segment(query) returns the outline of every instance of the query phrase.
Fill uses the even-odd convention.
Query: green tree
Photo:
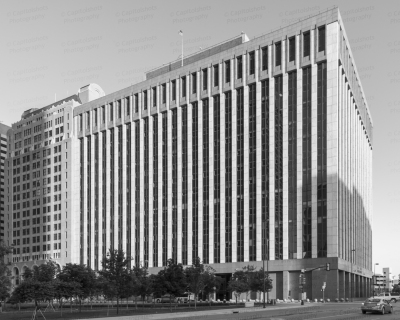
[[[159,289],[160,291],[157,280],[158,279],[156,274],[151,274],[149,277],[149,285],[151,289],[150,289],[152,296],[153,303],[153,307],[155,307],[155,297],[160,294]]]
[[[144,303],[145,298],[152,293],[152,288],[147,267],[146,266],[136,265],[138,266],[134,266],[131,270],[132,282],[132,288],[133,288],[132,292],[135,296],[140,296],[142,300],[142,303]],[[137,309],[137,304],[136,307]]]
[[[201,262],[199,257],[198,257],[193,260],[193,264],[185,269],[186,280],[187,282],[189,292],[194,294],[195,308],[196,310],[197,308],[197,302],[199,293],[204,290],[204,285],[205,287],[204,280],[205,266]]]
[[[259,270],[254,271],[249,274],[249,288],[251,291],[258,292],[259,294],[259,298],[261,301],[261,294],[264,290],[264,276],[265,278],[265,291],[271,290],[273,288],[272,283],[272,279],[270,279],[268,274],[264,273],[264,269],[262,268]]]
[[[57,264],[53,261],[49,261],[45,263],[38,266],[36,265],[32,268],[31,272],[28,268],[23,275],[24,278],[27,279],[31,278],[37,281],[42,282],[50,282],[54,280],[58,274],[59,272],[59,268]]]
[[[222,279],[214,274],[216,272],[215,271],[212,267],[208,266],[207,265],[206,270],[206,271],[203,276],[204,278],[204,287],[203,291],[205,295],[206,295],[209,302],[210,307],[211,305],[211,300],[210,295],[218,291],[221,286],[222,282]]]
[[[395,293],[400,293],[400,285],[399,284],[395,284],[393,287],[392,292]]]
[[[90,297],[92,293],[98,285],[97,280],[96,274],[89,266],[77,264],[67,263],[56,277],[62,282],[71,283],[73,282],[79,285],[73,294],[70,298],[75,297],[79,299],[80,307],[80,313],[82,308],[82,300]],[[72,309],[72,302],[71,307]]]
[[[103,259],[102,264],[102,269],[99,273],[102,279],[104,293],[109,297],[113,297],[117,298],[117,314],[119,314],[119,300],[123,297],[127,295],[128,286],[125,284],[129,283],[131,278],[127,267],[131,259],[125,257],[124,251],[120,249],[116,250],[112,250],[110,249],[107,257]]]
[[[197,302],[199,293],[201,292],[205,293],[208,297],[211,293],[215,292],[214,288],[219,288],[220,284],[220,278],[216,279],[214,274],[215,270],[211,267],[207,265],[202,264],[199,257],[194,259],[193,264],[185,269],[185,272],[188,290],[194,294],[195,306],[195,310],[197,307]]]
[[[5,245],[5,243],[1,241],[0,244],[0,303],[5,300],[10,296],[9,293],[11,289],[11,282],[12,278],[11,276],[11,272],[9,268],[10,263],[6,263],[5,260],[5,256],[11,253],[12,253],[12,247]],[[0,306],[0,311],[2,311],[1,308]]]
[[[186,279],[182,264],[177,264],[170,258],[167,262],[167,266],[158,273],[158,281],[160,281],[160,287],[158,290],[164,293],[169,294],[170,298],[170,308],[172,311],[172,299],[181,295],[184,293],[187,286]]]
[[[228,290],[232,292],[234,292],[236,299],[236,304],[238,299],[242,293],[246,293],[246,301],[248,292],[250,289],[249,272],[253,271],[254,267],[247,266],[245,267],[244,267],[240,270],[236,270],[232,277],[232,278],[228,285]]]
[[[56,279],[53,283],[55,295],[54,296],[59,302],[60,309],[61,315],[62,316],[63,299],[70,299],[74,296],[79,295],[80,288],[80,284],[76,282],[72,281],[73,282],[65,282],[58,279]]]
[[[55,297],[55,277],[58,271],[58,266],[52,261],[33,267],[32,272],[28,270],[23,274],[24,280],[17,286],[13,292],[10,300],[13,302],[19,302],[34,301],[35,307],[33,318],[34,320],[36,318],[37,312],[41,310],[40,302],[46,302],[50,303]]]

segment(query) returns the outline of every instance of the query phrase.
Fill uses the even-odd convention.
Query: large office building
[[[6,213],[5,208],[5,201],[4,197],[5,189],[5,176],[4,178],[5,160],[7,155],[8,145],[7,139],[8,135],[7,134],[10,127],[0,122],[0,242],[4,240],[4,235],[6,227],[5,224],[5,217]]]
[[[368,106],[339,11],[335,8],[251,40],[244,34],[185,58],[147,72],[145,81],[105,96],[97,85],[95,99],[81,99],[78,95],[24,115],[22,120],[13,125],[11,149],[8,159],[10,188],[8,207],[13,218],[11,239],[16,245],[13,257],[14,273],[50,258],[62,264],[71,262],[87,264],[97,271],[109,248],[120,248],[133,258],[133,263],[148,266],[151,272],[157,272],[171,259],[189,266],[195,257],[212,266],[227,283],[235,270],[249,264],[260,268],[264,259],[274,284],[269,298],[297,298],[302,290],[311,298],[322,298],[321,286],[326,282],[325,297],[333,299],[366,296],[371,292],[372,262],[372,161],[373,125]],[[299,277],[303,269],[307,280],[303,288],[299,288]],[[217,294],[218,299],[226,298],[226,285]],[[330,271],[315,268],[329,263]],[[58,116],[64,116],[57,125]]]

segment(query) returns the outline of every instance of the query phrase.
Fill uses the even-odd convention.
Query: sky
[[[376,272],[381,272],[383,267],[388,267],[397,280],[400,273],[400,259],[396,250],[400,243],[400,184],[400,112],[400,99],[398,93],[400,82],[400,7],[398,1],[284,1],[207,1],[62,1],[2,1],[0,28],[0,85],[3,97],[0,102],[1,120],[4,124],[10,125],[19,120],[23,110],[43,107],[57,100],[77,92],[79,88],[89,83],[98,83],[107,94],[144,80],[144,72],[177,59],[181,52],[181,39],[178,33],[181,29],[184,34],[184,54],[193,53],[238,35],[243,31],[250,39],[330,8],[335,5],[339,7],[374,123],[373,166],[373,264],[377,263]]]

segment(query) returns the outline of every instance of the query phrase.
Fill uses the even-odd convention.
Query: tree
[[[185,269],[186,278],[189,291],[194,294],[195,305],[195,309],[197,309],[197,299],[200,292],[203,291],[204,287],[204,274],[205,270],[204,266],[201,262],[199,257],[198,257],[194,259],[193,264]]]
[[[395,284],[393,287],[392,292],[394,293],[395,292],[400,293],[400,285],[399,284]]]
[[[36,264],[32,269],[32,273],[28,268],[25,272],[23,276],[26,280],[27,279],[31,278],[40,282],[49,282],[53,281],[59,272],[59,268],[57,264],[53,261],[49,261],[45,263],[38,266]]]
[[[186,280],[189,291],[194,294],[195,306],[195,310],[197,307],[197,299],[200,292],[204,292],[208,297],[211,293],[215,292],[215,288],[219,288],[220,284],[220,278],[217,279],[214,274],[215,270],[211,267],[201,263],[200,258],[194,258],[193,265],[192,265],[185,269]]]
[[[20,283],[14,290],[10,299],[13,302],[21,302],[34,301],[35,305],[35,311],[41,309],[40,302],[43,302],[52,300],[54,296],[54,287],[52,282],[41,282],[35,279],[30,278]]]
[[[82,300],[87,298],[91,296],[92,292],[97,288],[97,279],[96,274],[89,266],[69,263],[68,262],[57,276],[60,281],[68,283],[76,282],[79,286],[76,287],[76,289],[70,298],[75,297],[79,299],[80,305],[80,313],[82,306]]]
[[[246,293],[246,299],[247,301],[247,296],[249,289],[250,291],[249,282],[249,272],[254,269],[254,267],[246,266],[248,267],[244,267],[240,270],[235,271],[233,275],[231,280],[228,285],[228,290],[232,292],[234,292],[236,299],[236,304],[238,299],[242,293]]]
[[[133,288],[132,293],[136,296],[140,296],[142,299],[142,304],[144,301],[146,296],[150,295],[152,293],[152,289],[149,277],[149,275],[147,267],[136,265],[138,266],[134,266],[131,270]]]
[[[161,293],[160,292],[160,291],[157,280],[157,275],[153,274],[152,273],[149,277],[149,286],[152,294],[153,300],[153,308],[155,305],[155,296]]]
[[[4,242],[0,242],[0,302],[5,300],[9,297],[9,293],[11,289],[11,280],[12,278],[10,269],[7,267],[11,264],[5,262],[5,256],[11,253],[12,253],[12,247],[5,245],[5,243]],[[0,310],[1,312],[1,308],[0,306]]]
[[[209,266],[206,269],[206,271],[203,276],[204,278],[204,287],[203,291],[206,295],[209,302],[210,307],[211,306],[211,302],[210,295],[218,291],[222,283],[222,279],[214,274],[215,270]]]
[[[171,300],[176,297],[183,294],[187,285],[186,283],[186,279],[182,264],[177,264],[170,258],[167,262],[167,266],[158,273],[158,279],[160,282],[160,291],[164,293],[169,294],[170,298],[170,309],[172,310]]]
[[[125,254],[122,249],[114,250],[110,249],[107,257],[103,259],[102,264],[102,269],[99,273],[102,279],[103,287],[107,296],[117,298],[117,314],[119,314],[119,301],[121,297],[126,296],[128,288],[126,284],[130,282],[131,277],[129,275],[128,269],[127,267],[131,259],[130,258],[125,258]]]
[[[38,311],[41,312],[40,302],[48,302],[52,301],[55,296],[55,288],[54,283],[55,277],[58,271],[58,267],[52,260],[46,263],[39,266],[34,266],[32,272],[28,271],[24,273],[24,281],[18,285],[13,292],[10,300],[14,302],[19,302],[34,301],[35,305],[35,309],[33,315],[33,319],[35,319]]]
[[[73,282],[65,282],[58,279],[53,282],[55,295],[54,296],[59,302],[61,314],[62,317],[62,312],[63,300],[64,298],[68,300],[74,296],[79,295],[80,288],[80,284],[76,282],[72,281]]]
[[[236,303],[241,294],[247,292],[249,289],[249,287],[247,283],[242,279],[236,278],[232,278],[228,285],[228,290],[234,293],[236,299]]]
[[[250,280],[249,285],[250,290],[255,292],[259,292],[259,297],[261,301],[261,294],[264,290],[264,275],[265,277],[265,291],[270,290],[273,288],[272,283],[272,279],[270,279],[268,274],[264,273],[264,269],[262,267],[261,269],[257,271],[253,271],[250,275],[249,280]]]

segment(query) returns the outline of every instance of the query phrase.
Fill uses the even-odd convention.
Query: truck
[[[400,300],[400,293],[396,292],[390,292],[392,293],[387,292],[385,293],[381,293],[377,295],[377,297],[381,297],[386,299],[387,300],[392,302],[396,302]]]

